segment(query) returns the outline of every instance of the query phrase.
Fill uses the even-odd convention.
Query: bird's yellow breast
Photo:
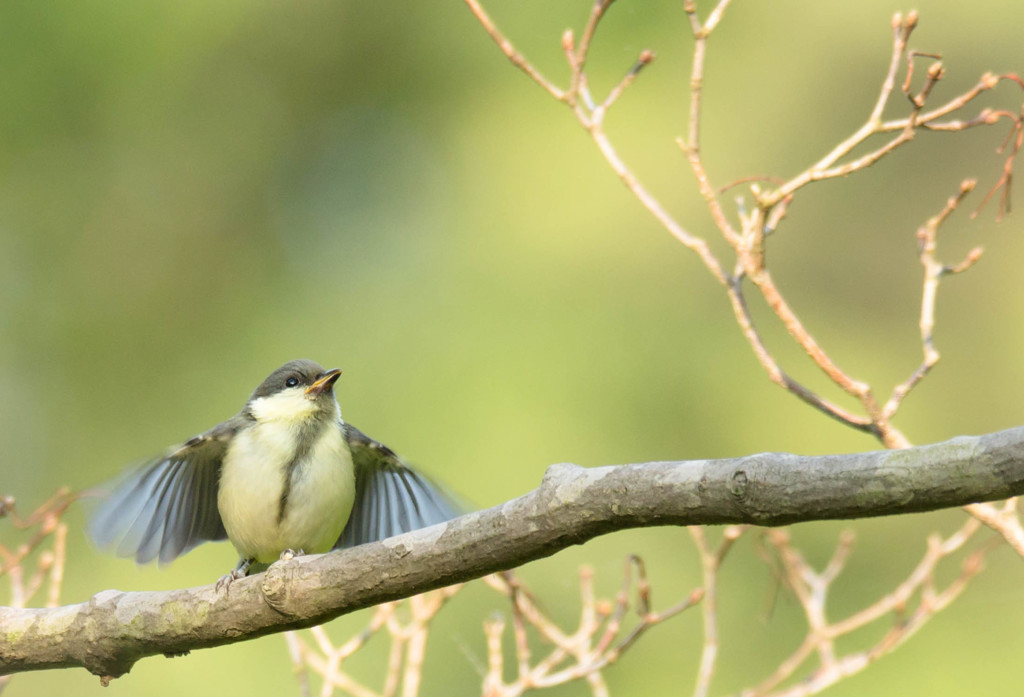
[[[302,550],[309,554],[330,551],[350,516],[355,494],[355,482],[352,456],[340,426],[340,412],[325,421],[310,435],[310,424],[318,421],[313,403],[297,390],[295,395],[285,393],[254,401],[250,408],[256,422],[236,435],[227,451],[222,467],[218,496],[218,507],[229,538],[242,557],[268,563],[276,561],[284,549]],[[314,439],[303,446],[304,455],[296,459],[303,437]],[[288,493],[282,500],[287,485]]]

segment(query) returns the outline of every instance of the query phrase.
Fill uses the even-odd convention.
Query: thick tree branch
[[[590,468],[562,464],[550,467],[538,489],[504,504],[437,526],[346,551],[277,562],[265,573],[236,581],[225,594],[212,586],[163,592],[104,591],[82,604],[46,609],[0,608],[0,674],[48,668],[81,666],[100,676],[115,677],[126,673],[139,658],[157,654],[174,654],[236,642],[284,630],[312,626],[353,611],[523,564],[615,530],[647,526],[740,523],[773,526],[812,520],[856,518],[926,511],[1024,494],[1024,426],[983,436],[957,438],[943,443],[902,450],[826,456],[760,454],[731,459],[652,463]]]

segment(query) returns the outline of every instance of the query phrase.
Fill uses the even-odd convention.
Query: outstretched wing
[[[355,546],[447,521],[460,515],[463,508],[437,485],[405,464],[391,449],[367,436],[346,422],[343,426],[352,453],[356,476],[356,494],[351,516],[334,548]]]
[[[100,548],[113,548],[118,556],[134,557],[138,563],[147,563],[155,559],[166,564],[206,540],[221,540],[227,537],[217,506],[217,498],[221,464],[228,441],[241,425],[239,416],[193,438],[165,455],[148,462],[105,487],[111,492],[94,513],[88,525],[89,535]]]

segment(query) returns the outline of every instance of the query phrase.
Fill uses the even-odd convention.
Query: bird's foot
[[[226,594],[234,581],[247,575],[250,566],[254,560],[252,559],[240,558],[238,563],[232,571],[220,577],[215,585],[215,591],[220,592],[222,588]]]
[[[301,548],[297,550],[290,549],[286,549],[282,551],[280,556],[280,560],[284,561],[288,561],[294,558],[299,556],[303,556],[305,553]]]
[[[244,577],[245,573],[240,573],[236,570],[232,570],[232,571],[220,577],[215,585],[215,591],[219,592],[223,589],[226,594],[230,586],[237,579]]]

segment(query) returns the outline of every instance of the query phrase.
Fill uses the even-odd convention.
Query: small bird
[[[265,566],[288,554],[323,553],[336,548],[355,546],[446,521],[459,515],[460,508],[451,497],[427,479],[410,468],[391,450],[343,421],[332,387],[342,372],[338,369],[326,370],[311,360],[299,359],[279,367],[260,384],[237,415],[140,466],[119,481],[91,518],[88,531],[97,545],[145,564],[156,559],[166,564],[204,541],[229,539],[241,556],[236,568],[218,581],[218,588],[246,575],[255,562]]]

